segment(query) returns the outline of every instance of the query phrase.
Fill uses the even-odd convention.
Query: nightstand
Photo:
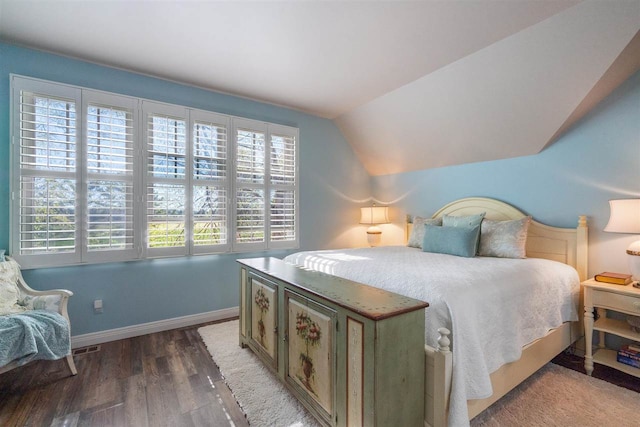
[[[609,366],[634,376],[640,377],[640,369],[617,362],[617,350],[606,349],[604,341],[606,333],[612,334],[640,342],[640,333],[634,331],[626,321],[607,318],[606,311],[610,310],[626,314],[640,316],[640,289],[634,288],[632,284],[624,285],[607,284],[590,279],[581,283],[584,287],[584,317],[586,350],[585,355],[585,369],[588,375],[592,375],[594,362]],[[593,330],[599,331],[600,337],[598,348],[593,352],[592,344]],[[593,308],[598,309],[599,319],[594,322]]]

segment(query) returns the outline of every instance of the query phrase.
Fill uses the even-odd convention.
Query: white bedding
[[[557,262],[541,259],[511,259],[480,257],[468,258],[423,252],[419,249],[401,246],[302,252],[285,257],[285,261],[429,302],[430,306],[426,310],[426,343],[437,348],[437,328],[444,326],[451,330],[453,339],[453,375],[448,425],[456,426],[469,425],[466,400],[485,398],[493,394],[489,375],[504,364],[520,359],[523,346],[544,336],[549,330],[560,326],[563,322],[579,320],[577,312],[580,282],[577,272],[570,266]]]

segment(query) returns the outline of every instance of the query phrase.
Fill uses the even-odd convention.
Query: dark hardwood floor
[[[102,344],[100,351],[74,356],[79,375],[71,378],[65,361],[38,361],[0,375],[0,426],[54,426],[58,427],[93,426],[171,427],[230,426],[249,426],[245,418],[197,332],[199,325]],[[640,392],[640,380],[602,365],[596,365],[594,376],[624,387]],[[554,359],[555,363],[584,373],[583,358],[562,353]]]
[[[102,344],[100,351],[74,356],[79,375],[71,378],[65,361],[37,361],[0,375],[0,426],[151,426],[191,427],[208,426],[249,426],[243,414],[212,360],[197,331],[198,326],[173,330]]]
[[[635,377],[613,368],[595,363],[592,375],[594,377],[633,391],[640,393],[640,378]],[[552,362],[561,366],[586,374],[584,367],[584,358],[572,354],[562,353],[552,360]]]

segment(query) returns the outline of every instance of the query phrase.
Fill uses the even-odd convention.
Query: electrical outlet
[[[100,300],[94,300],[94,304],[93,305],[95,314],[99,314],[103,313],[103,304],[102,300],[98,299]]]

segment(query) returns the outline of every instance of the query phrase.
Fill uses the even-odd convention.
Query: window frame
[[[260,242],[238,242],[237,235],[238,206],[237,201],[233,204],[233,252],[247,252],[282,249],[295,249],[299,247],[299,182],[300,178],[299,169],[299,130],[293,127],[247,119],[234,119],[233,124],[234,152],[234,162],[233,195],[236,200],[238,188],[262,189],[264,196],[264,240]],[[237,139],[239,130],[253,131],[265,134],[264,153],[264,175],[262,183],[244,182],[237,179]],[[271,220],[270,197],[271,191],[275,188],[281,189],[285,188],[294,191],[295,222],[294,226],[295,240],[273,241],[271,237]],[[295,142],[294,169],[295,180],[293,185],[275,184],[271,182],[271,163],[270,158],[272,139],[274,133],[279,135],[293,137]]]
[[[222,114],[215,112],[71,85],[11,74],[10,109],[10,251],[25,269],[170,257],[263,251],[274,249],[297,249],[299,245],[299,225],[300,221],[299,198],[299,128]],[[20,179],[24,172],[20,162],[20,128],[21,124],[20,99],[22,91],[44,96],[72,100],[75,104],[75,219],[75,235],[73,252],[63,253],[20,254],[21,235],[20,226],[21,216]],[[125,109],[131,112],[133,147],[132,177],[119,176],[115,181],[125,181],[133,186],[133,248],[89,250],[88,211],[89,207],[88,188],[90,179],[99,180],[96,175],[104,176],[108,180],[109,174],[88,173],[88,107],[96,104],[117,109]],[[237,129],[247,127],[251,130],[263,130],[265,137],[265,173],[263,184],[250,184],[250,188],[261,188],[264,192],[264,242],[237,242],[237,189],[248,184],[238,182],[236,157],[237,143]],[[294,240],[271,241],[270,212],[271,189],[282,186],[270,182],[271,136],[274,132],[294,139],[295,161],[294,183],[286,188],[294,192]],[[175,182],[184,186],[184,204],[185,246],[151,248],[149,244],[147,208],[148,185],[155,182],[162,183]],[[185,174],[183,179],[152,177],[149,172],[148,143],[149,134],[148,117],[150,113],[179,118],[185,122]],[[210,185],[225,196],[223,222],[226,227],[226,240],[220,243],[195,245],[194,236],[194,195],[198,185]],[[225,176],[197,179],[194,174],[194,161],[196,154],[194,129],[196,122],[207,125],[215,125],[226,130],[225,151]],[[26,175],[47,175],[30,172]]]
[[[81,179],[81,170],[78,166],[78,141],[81,137],[81,121],[78,117],[78,111],[82,106],[80,89],[39,80],[33,81],[17,80],[11,75],[10,110],[11,133],[10,138],[10,225],[10,248],[13,255],[13,248],[19,248],[21,239],[21,216],[20,212],[22,205],[20,196],[21,192],[21,179],[23,175],[38,177],[55,177],[74,176],[75,184],[75,201],[74,220],[75,242],[73,251],[60,253],[32,254],[17,258],[25,268],[32,264],[40,266],[66,265],[80,263],[81,255],[79,249],[81,245],[80,224],[79,220],[83,214],[78,202]],[[76,148],[76,165],[72,176],[59,172],[47,171],[40,173],[25,171],[21,168],[21,95],[22,91],[50,97],[56,97],[74,101],[76,113],[75,126]],[[22,260],[30,259],[28,263]]]
[[[199,184],[210,183],[214,185],[218,182],[222,183],[225,190],[225,223],[226,231],[224,243],[209,245],[196,245],[193,235],[190,240],[190,253],[196,255],[213,253],[230,252],[232,247],[231,241],[234,230],[231,211],[233,210],[233,201],[231,185],[233,180],[232,175],[235,171],[233,160],[233,152],[232,148],[236,145],[230,140],[232,129],[232,118],[228,116],[212,112],[200,110],[192,110],[190,116],[189,130],[191,135],[191,160],[189,164],[189,175],[191,178],[188,201],[190,209],[192,209],[191,218],[193,224],[195,217],[193,212],[195,187]],[[201,180],[195,179],[193,167],[195,159],[195,142],[193,136],[194,127],[197,122],[205,122],[209,124],[215,124],[226,128],[226,132],[225,149],[226,161],[225,177],[221,179],[205,179]],[[195,228],[192,224],[191,231],[194,234]]]
[[[81,121],[86,124],[82,128],[81,140],[79,146],[81,154],[81,185],[78,200],[82,200],[86,203],[77,202],[83,212],[81,219],[83,226],[81,250],[81,262],[86,263],[126,261],[139,258],[140,235],[137,231],[141,225],[138,198],[140,194],[140,177],[135,167],[141,162],[138,146],[138,140],[139,102],[133,98],[86,89],[82,91],[82,104]],[[88,117],[88,109],[90,104],[101,104],[124,109],[130,109],[132,116],[132,171],[130,181],[132,185],[132,207],[133,247],[129,249],[90,251],[88,247],[89,233],[84,210],[88,208],[88,189],[89,181],[87,143],[88,133],[88,125],[86,125]]]
[[[191,222],[190,217],[190,209],[188,203],[189,198],[188,194],[190,157],[188,129],[189,123],[189,113],[186,107],[176,106],[144,100],[141,106],[141,126],[143,136],[141,140],[142,166],[139,165],[139,170],[142,175],[143,205],[142,210],[143,222],[142,229],[144,234],[142,252],[144,258],[150,258],[184,256],[188,255]],[[148,202],[150,184],[170,185],[180,186],[184,188],[183,210],[184,226],[184,246],[151,247],[149,243],[149,225]],[[149,160],[149,123],[151,115],[164,116],[184,121],[185,125],[185,153],[184,157],[185,165],[184,178],[154,177],[148,172],[152,164]]]

